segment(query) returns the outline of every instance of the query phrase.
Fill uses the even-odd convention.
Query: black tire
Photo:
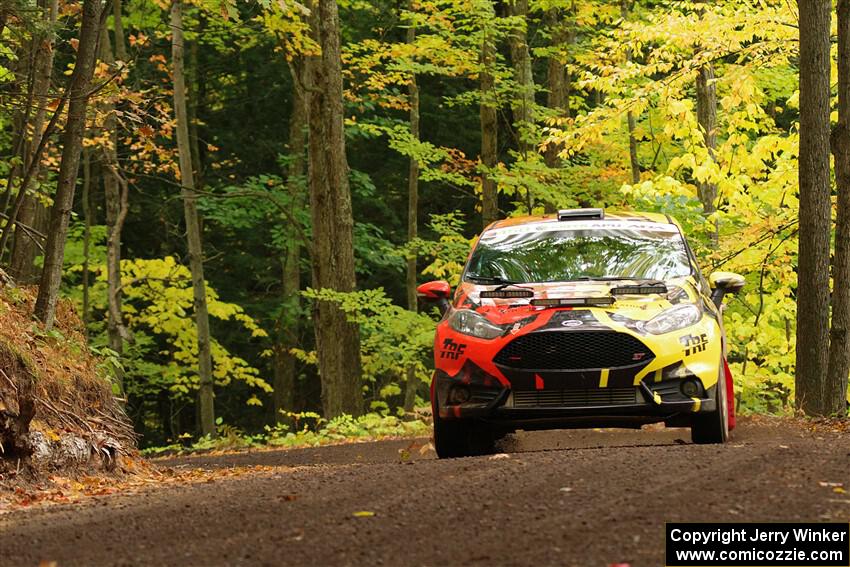
[[[435,413],[434,418],[434,443],[436,452],[439,458],[455,458],[484,455],[492,453],[495,448],[495,438],[492,431],[482,424],[469,420],[443,420]]]
[[[719,444],[724,443],[729,439],[728,416],[728,405],[725,376],[721,370],[721,376],[715,389],[716,395],[716,410],[709,413],[697,415],[692,424],[691,430],[692,442],[696,444]]]

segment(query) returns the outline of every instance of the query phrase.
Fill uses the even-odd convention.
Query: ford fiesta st
[[[721,306],[725,294],[738,292],[745,285],[742,276],[718,271],[705,280],[678,223],[668,216],[648,213],[607,213],[600,209],[561,210],[557,215],[503,220],[490,225],[478,238],[453,296],[448,282],[432,282],[419,286],[419,297],[438,306],[444,315],[437,328],[434,349],[435,370],[431,388],[436,453],[443,458],[488,453],[500,437],[517,430],[602,427],[636,427],[655,422],[691,428],[693,443],[725,443],[734,424],[732,379],[726,361]]]

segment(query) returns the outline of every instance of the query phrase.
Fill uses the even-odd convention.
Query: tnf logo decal
[[[680,338],[680,341],[685,348],[684,352],[685,356],[705,351],[708,343],[707,335],[704,333],[698,336],[694,335],[687,335]]]
[[[440,357],[456,360],[462,355],[467,347],[467,344],[456,343],[450,338],[446,338],[443,344],[443,350],[441,353]]]

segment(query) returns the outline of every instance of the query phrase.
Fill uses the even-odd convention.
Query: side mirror
[[[712,290],[711,297],[712,300],[719,309],[726,294],[736,294],[742,290],[746,283],[744,277],[738,274],[729,272],[713,272],[709,278],[709,283]]]
[[[446,312],[449,307],[449,299],[451,295],[451,287],[447,281],[433,281],[421,285],[417,287],[417,295],[419,299],[426,303],[433,304],[437,306],[441,314]]]

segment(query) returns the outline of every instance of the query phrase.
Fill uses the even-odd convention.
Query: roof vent
[[[564,209],[558,211],[558,221],[584,220],[600,220],[604,219],[604,209],[600,208],[587,208],[583,209]]]

